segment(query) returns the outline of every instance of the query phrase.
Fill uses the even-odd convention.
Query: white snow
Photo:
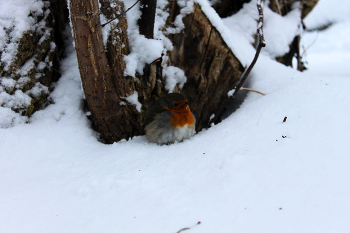
[[[40,95],[44,93],[47,94],[49,93],[48,87],[45,86],[39,83],[36,83],[31,89],[26,92],[29,96],[35,96],[35,97]]]
[[[140,35],[138,26],[137,22],[140,17],[140,10],[138,9],[139,3],[136,6],[127,12],[128,28],[128,34],[131,53],[123,58],[126,63],[126,67],[125,74],[135,77],[136,72],[143,74],[143,70],[146,63],[150,64],[151,63],[162,56],[162,54],[165,50],[164,46],[161,40],[159,40],[156,36],[155,39],[147,39],[144,35]],[[124,1],[126,10],[136,2],[132,0],[126,0]],[[154,26],[161,26],[163,25],[158,23]],[[155,31],[159,30],[155,27]],[[155,33],[155,36],[159,34]]]
[[[129,34],[129,42],[131,46],[131,53],[124,57],[126,64],[126,68],[125,75],[135,76],[136,71],[141,74],[143,74],[143,70],[146,63],[150,64],[157,59],[162,56],[163,47],[162,42],[154,39],[148,39],[138,33]]]
[[[0,117],[12,123],[15,127],[0,130],[0,232],[58,232],[143,232],[177,232],[182,228],[194,226],[199,220],[201,224],[187,231],[204,233],[221,232],[332,232],[350,232],[350,153],[350,100],[349,96],[350,72],[347,63],[350,57],[349,31],[350,13],[332,27],[319,33],[318,39],[307,52],[308,71],[301,73],[277,63],[262,53],[250,76],[251,88],[264,92],[266,96],[250,93],[239,109],[221,123],[199,133],[189,140],[171,145],[160,146],[147,142],[145,135],[110,145],[100,144],[82,109],[83,96],[75,52],[72,47],[62,66],[63,74],[51,95],[54,103],[43,110],[35,113],[28,125],[15,123],[8,109],[0,107]],[[216,21],[235,52],[242,51],[245,65],[253,59],[254,51],[250,42],[236,24],[227,26]],[[316,33],[306,33],[304,38],[305,47],[314,40]],[[220,20],[212,14],[211,19]],[[210,12],[208,3],[205,12]]]
[[[231,90],[227,93],[228,97],[232,96],[234,93],[236,89],[235,88]]]
[[[175,34],[181,32],[184,28],[185,26],[182,20],[186,15],[193,12],[193,1],[181,0],[179,0],[177,3],[181,9],[179,13],[176,17],[171,27],[166,28],[166,33],[169,34]]]
[[[326,0],[322,0],[317,3],[317,4],[314,9],[314,10],[309,13],[304,20],[304,22],[307,28],[312,29],[318,28],[318,27],[326,25],[330,23],[342,21],[349,16],[350,2],[349,0],[332,0],[334,1]]]
[[[17,108],[25,108],[30,104],[31,100],[31,99],[28,95],[24,94],[21,90],[16,90],[14,94],[12,95],[7,94],[9,93],[4,92],[0,92],[0,106],[5,107],[12,108],[16,107]]]
[[[177,83],[178,85],[179,83],[179,88],[182,89],[187,80],[187,79],[183,70],[177,67],[171,66],[167,67],[166,66],[163,70],[163,75],[164,75],[166,79],[166,83],[165,88],[170,93],[172,93]]]
[[[135,92],[131,95],[127,97],[122,97],[122,99],[124,99],[129,103],[133,105],[135,105],[136,108],[138,112],[141,112],[141,108],[142,106],[140,102],[138,100],[138,95],[137,91],[133,91]],[[123,106],[123,103],[122,104]]]
[[[40,25],[34,25],[35,21],[33,17],[28,17],[30,12],[33,16],[41,15],[45,12],[42,11],[44,3],[40,0],[0,0],[0,49],[2,52],[1,56],[1,60],[5,63],[4,69],[6,70],[10,67],[8,67],[13,60],[17,52],[18,43],[23,34],[27,31],[35,28]],[[8,30],[9,32],[4,31]]]
[[[27,122],[27,117],[21,116],[11,110],[10,108],[6,107],[0,107],[0,113],[1,119],[0,124],[0,128],[4,129],[7,128],[17,125],[23,124]],[[0,97],[1,99],[3,98],[2,93],[0,93]],[[6,153],[5,151],[1,153]]]
[[[9,78],[3,77],[0,81],[1,86],[5,89],[9,90],[9,91],[13,89],[15,87],[16,83],[16,81],[11,78]]]
[[[301,34],[301,23],[300,18],[301,14],[300,9],[300,4],[293,4],[293,10],[286,15],[282,17],[282,16],[274,12],[269,8],[265,6],[264,13],[264,38],[266,43],[266,47],[263,51],[263,53],[267,54],[272,58],[274,58],[285,55],[290,50],[289,46],[292,42],[296,35]]]

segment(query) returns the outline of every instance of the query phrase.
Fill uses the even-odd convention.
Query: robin
[[[144,117],[144,121],[141,126],[141,130],[144,131],[149,141],[162,145],[163,144],[170,144],[176,141],[180,142],[181,141],[189,138],[195,134],[195,118],[190,110],[187,99],[181,94],[177,93],[170,93],[165,96],[160,98],[152,104],[149,107],[146,111]]]

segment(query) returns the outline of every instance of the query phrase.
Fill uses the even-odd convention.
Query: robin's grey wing
[[[165,109],[157,104],[152,104],[146,111],[144,116],[144,120],[141,126],[141,131],[143,134],[145,126],[154,120],[154,118],[156,115],[166,111],[169,111]]]

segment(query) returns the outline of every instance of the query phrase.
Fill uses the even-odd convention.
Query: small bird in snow
[[[170,144],[176,142],[180,142],[184,140],[189,138],[195,134],[195,124],[196,120],[190,109],[187,99],[181,94],[177,93],[170,93],[154,102],[150,106],[146,111],[144,117],[144,121],[141,126],[141,130],[144,131],[149,141],[162,145],[163,144]]]

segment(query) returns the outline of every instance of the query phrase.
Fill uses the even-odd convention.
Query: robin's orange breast
[[[175,127],[183,127],[187,124],[190,128],[194,125],[195,119],[191,113],[189,106],[183,106],[183,107],[176,109],[171,109],[169,110],[173,113],[173,117],[172,117],[169,119],[172,126]]]

